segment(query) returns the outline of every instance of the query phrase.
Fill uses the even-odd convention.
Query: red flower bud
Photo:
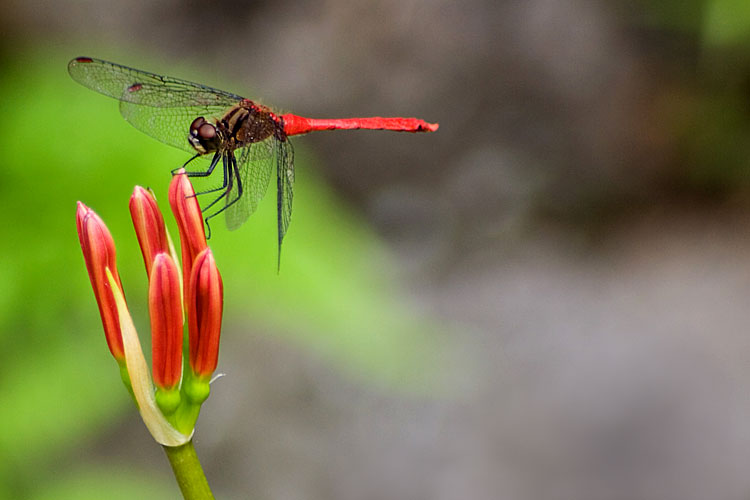
[[[188,317],[189,343],[189,357],[192,370],[200,378],[208,378],[216,368],[217,364],[223,306],[223,283],[210,248],[206,248],[196,257],[186,289],[186,305]]]
[[[169,252],[169,248],[164,221],[153,194],[140,186],[136,186],[130,199],[129,206],[135,230],[143,256],[148,277],[150,275],[152,265],[157,254],[161,252]]]
[[[123,345],[117,308],[105,271],[108,267],[121,291],[122,287],[116,265],[116,253],[113,239],[108,229],[100,217],[92,210],[79,201],[76,216],[79,239],[86,265],[101,317],[109,350],[119,363],[124,363]]]
[[[169,188],[169,202],[178,225],[180,236],[183,273],[183,282],[187,283],[190,277],[190,273],[196,256],[207,247],[203,218],[195,193],[184,169],[180,169],[173,178]]]
[[[183,318],[179,277],[179,270],[169,254],[163,252],[156,255],[151,268],[151,276],[149,284],[149,310],[151,321],[152,343],[152,369],[154,382],[159,389],[170,389],[178,385],[182,374],[182,350]]]

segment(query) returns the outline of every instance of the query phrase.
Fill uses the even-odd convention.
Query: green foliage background
[[[169,475],[141,470],[138,464],[94,464],[95,459],[77,452],[103,439],[117,440],[109,434],[115,422],[135,412],[106,347],[96,307],[80,253],[75,228],[75,202],[81,200],[99,213],[108,225],[117,243],[119,268],[130,305],[144,343],[148,345],[145,274],[126,206],[134,184],[152,187],[160,200],[165,200],[171,169],[185,161],[186,154],[161,144],[133,129],[119,115],[116,102],[79,86],[67,76],[66,66],[71,57],[90,54],[59,48],[55,50],[19,50],[3,60],[0,87],[0,140],[4,146],[0,195],[4,216],[0,252],[0,403],[0,498],[62,499],[105,498],[173,499],[177,491]],[[315,176],[314,160],[305,149],[304,140],[296,140],[297,176],[294,218],[283,249],[281,273],[276,273],[274,196],[268,196],[260,209],[242,229],[229,234],[218,220],[211,243],[224,278],[226,299],[224,341],[234,335],[260,335],[278,331],[362,382],[380,384],[398,390],[429,390],[439,354],[436,329],[401,304],[386,251],[368,228],[345,208]],[[196,70],[174,72],[165,67],[163,73],[186,77],[233,90],[244,87],[214,80]],[[142,68],[153,69],[147,58],[130,53],[125,61],[142,61]],[[143,431],[143,446],[157,447]]]

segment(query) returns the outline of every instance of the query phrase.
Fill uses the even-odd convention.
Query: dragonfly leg
[[[217,152],[212,159],[210,164],[208,168],[204,171],[186,171],[185,174],[189,177],[207,177],[212,174],[222,155],[220,152]],[[195,159],[202,155],[198,154],[189,159],[181,168],[183,168]],[[173,176],[180,168],[172,170]]]
[[[197,154],[193,156],[188,160],[180,167],[173,169],[172,169],[171,173],[172,175],[176,175],[177,171],[181,169],[181,168],[185,168],[188,164],[200,156],[200,154]]]
[[[205,221],[208,226],[208,220],[218,215],[240,199],[243,192],[242,184],[236,159],[233,155],[229,155],[225,162],[225,191],[206,208],[208,209],[231,192],[234,182],[236,182],[237,194],[232,200],[215,212],[206,217]]]
[[[235,179],[236,179],[236,186],[237,196],[227,204],[224,208],[225,209],[238,201],[242,197],[243,193],[243,187],[236,159],[233,155],[230,159],[230,168],[231,170],[230,175],[232,175],[232,171]]]
[[[231,172],[228,172],[227,161],[224,157],[223,162],[223,183],[221,186],[203,191],[194,194],[193,196],[198,196],[202,195],[216,192],[221,191],[228,191],[229,180],[228,179],[228,173],[231,174]],[[203,177],[209,175],[214,170],[215,165],[213,165],[214,161],[218,164],[218,158],[214,158],[208,174],[204,175],[195,175],[193,176]],[[219,197],[206,207],[205,206],[204,211],[211,207],[211,206],[222,197]],[[198,174],[202,174],[202,172],[198,172]]]
[[[234,177],[234,172],[236,172],[236,167],[232,168],[236,162],[233,154],[229,154],[222,157],[223,162],[224,182],[222,186],[199,194],[204,194],[220,190],[224,191],[203,209],[204,213],[221,200],[225,198],[232,189]],[[209,220],[224,211],[231,203],[222,207],[213,213],[205,217],[204,219],[210,235],[210,227]],[[239,177],[236,178],[239,184]]]
[[[222,157],[224,174],[224,181],[223,185],[217,188],[197,193],[196,196],[218,191],[222,189],[222,193],[202,209],[203,212],[210,210],[215,204],[225,197],[232,187],[232,175],[229,164],[230,160],[226,156]],[[216,214],[213,214],[206,218],[206,221],[212,217]],[[215,213],[219,213],[222,210],[219,211]]]

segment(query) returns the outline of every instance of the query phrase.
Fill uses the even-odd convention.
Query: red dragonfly
[[[291,219],[294,177],[293,149],[288,137],[320,130],[351,129],[373,129],[412,132],[430,132],[438,130],[438,126],[416,118],[378,117],[338,119],[313,119],[290,114],[276,114],[269,108],[235,94],[183,80],[159,75],[88,57],[78,57],[68,63],[68,71],[75,81],[95,91],[119,100],[121,115],[136,128],[162,142],[195,154],[184,165],[199,157],[211,158],[207,169],[186,173],[192,177],[208,177],[221,161],[223,172],[223,185],[198,194],[220,193],[204,207],[205,221],[210,233],[209,219],[224,211],[229,230],[237,229],[257,208],[266,191],[275,165],[277,174],[277,216],[279,253]]]

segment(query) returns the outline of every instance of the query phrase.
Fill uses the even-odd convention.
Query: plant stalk
[[[215,500],[211,491],[193,445],[192,439],[184,445],[176,447],[163,446],[172,467],[176,479],[185,500]]]

